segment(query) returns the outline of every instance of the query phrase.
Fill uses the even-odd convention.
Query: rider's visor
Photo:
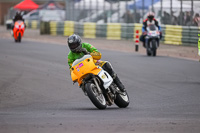
[[[73,43],[68,46],[72,49],[78,48],[77,47],[80,45],[78,43]]]

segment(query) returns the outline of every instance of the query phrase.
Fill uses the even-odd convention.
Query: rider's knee
[[[112,76],[114,76],[114,72],[111,64],[109,63],[111,62],[107,62],[101,67],[106,71]]]

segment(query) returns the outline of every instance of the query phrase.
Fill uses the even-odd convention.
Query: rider
[[[148,25],[153,24],[158,27],[158,29],[160,32],[160,38],[161,40],[162,36],[161,28],[158,23],[158,21],[154,18],[155,14],[153,12],[149,12],[146,19],[143,21],[142,34],[140,37],[140,41],[144,42],[143,43],[144,48],[145,46],[145,37],[147,33],[147,29],[146,29]]]
[[[23,16],[22,16],[20,12],[16,12],[15,16],[13,18],[12,30],[13,30],[14,29],[14,25],[16,21],[20,20],[24,22]],[[12,36],[13,35],[13,31],[12,31],[11,32]],[[26,24],[24,23],[25,28],[26,28]]]
[[[24,22],[23,16],[22,16],[20,12],[16,12],[15,16],[13,17],[13,21],[14,23],[19,20],[22,20]]]
[[[68,45],[70,50],[71,50],[68,55],[68,64],[70,68],[70,72],[71,71],[72,63],[77,59],[85,55],[85,54],[89,54],[93,57],[95,64],[100,66],[111,75],[114,81],[114,82],[119,88],[122,92],[125,92],[125,88],[123,84],[121,82],[117,75],[114,71],[110,63],[106,61],[101,61],[101,54],[95,47],[88,43],[82,43],[81,39],[78,35],[74,34],[68,37]]]

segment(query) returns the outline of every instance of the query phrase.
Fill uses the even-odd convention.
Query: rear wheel
[[[89,98],[94,105],[99,109],[105,109],[107,106],[105,98],[103,94],[98,92],[96,85],[93,83],[88,83],[85,85],[85,89]]]
[[[121,108],[126,108],[129,104],[129,98],[127,92],[123,92],[123,94],[119,93],[116,94],[116,98],[114,102],[115,102],[116,105]]]

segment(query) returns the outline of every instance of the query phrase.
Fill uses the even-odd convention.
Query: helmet
[[[17,11],[16,14],[16,16],[21,16],[21,11]]]
[[[80,36],[79,36],[75,34],[74,34],[68,37],[68,45],[71,51],[74,52],[78,52],[82,47],[81,43],[81,39]]]
[[[155,14],[153,12],[149,12],[147,15],[148,20],[151,21],[154,19]]]

